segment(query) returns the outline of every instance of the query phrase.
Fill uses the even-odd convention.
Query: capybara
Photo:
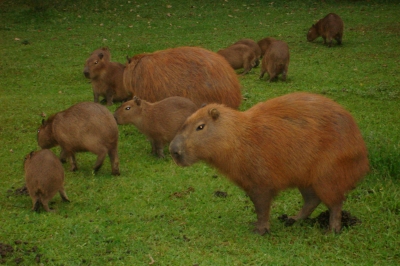
[[[106,48],[101,48],[94,51],[86,61],[83,73],[84,73],[85,77],[91,80],[94,98],[94,102],[98,103],[100,96],[105,98],[107,105],[111,105],[115,102],[121,102],[132,98],[132,93],[126,89],[123,83],[123,75],[125,67],[124,65],[116,62],[110,62],[111,56],[109,50]]]
[[[181,129],[170,144],[170,153],[177,164],[181,166],[189,166],[197,161],[202,160],[215,167],[245,191],[254,204],[257,218],[255,231],[262,235],[270,230],[269,220],[271,203],[279,191],[297,186],[304,198],[304,206],[297,215],[291,218],[295,220],[306,219],[322,201],[330,210],[329,230],[341,231],[341,209],[346,193],[355,187],[369,169],[366,147],[359,129],[351,114],[338,104],[331,100],[322,96],[308,93],[292,93],[257,104],[245,112],[240,112],[219,104],[211,104],[199,109],[186,120]]]
[[[164,157],[163,147],[172,140],[188,116],[195,112],[198,108],[192,101],[186,98],[177,96],[169,97],[155,103],[150,103],[135,96],[132,100],[124,103],[118,108],[114,114],[114,116],[118,124],[132,124],[136,126],[140,132],[147,136],[152,146],[152,154]]]
[[[311,42],[317,38],[317,37],[322,36],[323,40],[325,45],[327,42],[330,48],[332,44],[332,39],[335,39],[339,45],[342,43],[342,38],[343,34],[344,24],[341,17],[334,13],[330,13],[321,19],[315,24],[312,25],[307,34],[307,40]]]
[[[260,77],[258,78],[262,79],[265,73],[268,72],[269,76],[269,82],[273,81],[273,80],[278,78],[278,75],[282,74],[282,80],[285,81],[287,76],[290,57],[289,48],[286,42],[279,40],[271,41],[263,57],[262,62]]]
[[[32,211],[38,211],[41,204],[45,210],[49,212],[50,210],[48,204],[58,191],[63,201],[69,201],[69,200],[64,190],[64,170],[57,156],[51,151],[46,149],[29,153],[25,158],[24,166],[26,186],[29,194],[32,199],[33,206]]]
[[[75,156],[75,152],[81,152],[88,151],[97,155],[97,160],[94,166],[94,171],[98,172],[108,152],[110,158],[113,175],[119,175],[118,142],[118,126],[113,116],[107,108],[97,103],[89,102],[82,102],[72,106],[65,110],[57,113],[49,117],[47,121],[42,120],[42,124],[38,130],[37,138],[39,146],[43,149],[48,149],[58,145],[61,147],[60,161],[65,162],[68,157],[71,163],[71,171],[77,170],[77,166]]]
[[[271,37],[266,37],[268,38],[264,38],[258,41],[257,43],[261,51],[261,57],[263,57],[264,56],[267,49],[271,43],[272,42],[277,40]]]
[[[235,43],[233,44],[243,44],[249,46],[254,52],[257,58],[254,68],[258,66],[260,62],[259,61],[262,55],[260,46],[253,40],[251,39],[241,39]]]
[[[199,107],[207,103],[222,103],[230,107],[237,109],[241,102],[242,98],[239,81],[237,75],[224,58],[217,54],[202,48],[194,47],[179,47],[146,54],[139,54],[129,59],[124,74],[124,81],[125,87],[135,93],[133,95],[150,102],[156,102],[171,96],[182,96],[190,99]]]
[[[253,48],[245,44],[234,44],[226,48],[219,50],[217,53],[225,58],[230,65],[234,70],[243,68],[244,70],[241,75],[247,74],[252,68],[256,66],[257,61],[259,60],[254,51]]]

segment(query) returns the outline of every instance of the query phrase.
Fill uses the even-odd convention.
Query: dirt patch
[[[324,229],[328,229],[329,225],[329,212],[327,209],[327,211],[320,213],[317,217],[313,218],[308,218],[304,221],[308,224],[313,225],[319,225],[320,228]],[[356,217],[351,215],[350,213],[346,211],[342,211],[342,227],[350,227],[359,224],[361,224],[361,220]],[[282,215],[277,218],[281,221],[285,223],[285,226],[289,226],[293,225],[296,221],[294,219],[290,218],[285,214]]]
[[[7,194],[10,195],[14,194],[15,195],[25,195],[25,196],[29,195],[28,191],[26,186],[25,185],[19,188],[15,189],[14,188],[13,186],[11,189],[7,190]]]
[[[192,187],[187,188],[189,189],[183,191],[177,192],[172,193],[170,196],[172,198],[181,198],[195,191],[196,190]]]
[[[227,192],[219,191],[215,191],[214,194],[215,198],[216,197],[226,198],[227,196]]]
[[[39,247],[35,246],[29,246],[29,242],[24,242],[20,240],[18,240],[14,241],[14,242],[16,246],[14,250],[14,247],[8,244],[2,243],[0,243],[0,253],[1,257],[0,260],[0,264],[8,264],[12,262],[12,261],[16,264],[20,264],[24,262],[26,258],[32,259],[31,257],[31,253],[36,253],[36,255],[33,262],[40,263],[42,255],[37,253]],[[26,257],[25,259],[23,258]]]

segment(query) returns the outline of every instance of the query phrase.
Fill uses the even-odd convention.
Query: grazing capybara
[[[113,175],[119,175],[118,142],[118,129],[117,124],[113,116],[107,108],[97,103],[89,102],[82,102],[72,106],[65,110],[57,113],[49,117],[47,121],[42,120],[42,124],[38,130],[37,138],[39,146],[43,149],[48,149],[58,145],[61,147],[60,161],[65,162],[68,157],[71,163],[71,171],[77,171],[75,153],[88,151],[97,155],[97,160],[93,168],[96,173],[100,169],[107,154],[110,158]]]
[[[115,102],[121,102],[132,98],[132,93],[126,89],[123,83],[123,74],[125,69],[125,65],[115,62],[110,62],[111,57],[110,52],[107,48],[101,48],[94,51],[86,61],[83,73],[84,73],[85,77],[91,80],[94,98],[94,102],[98,103],[100,96],[105,98],[107,105],[111,105]]]
[[[247,74],[252,68],[256,66],[258,60],[259,60],[252,48],[250,46],[243,44],[234,44],[226,48],[219,50],[217,53],[225,58],[230,65],[234,70],[243,68],[244,70],[241,75]]]
[[[230,107],[237,109],[241,102],[242,98],[239,81],[235,72],[226,61],[224,58],[215,53],[202,48],[194,47],[179,47],[146,54],[139,54],[129,59],[124,74],[124,86],[135,93],[133,95],[150,102],[156,102],[171,96],[182,96],[190,99],[199,107],[206,103],[222,103]]]
[[[257,59],[254,67],[257,67],[259,64],[260,63],[259,60],[260,59],[262,55],[260,46],[253,40],[251,39],[241,39],[235,43],[233,44],[243,44],[249,46],[253,50],[255,54]]]
[[[271,37],[266,37],[268,38],[264,38],[258,41],[257,43],[261,51],[261,57],[263,57],[264,56],[267,49],[271,43],[272,42],[277,40]]]
[[[51,151],[47,149],[45,149],[38,151],[29,153],[25,158],[24,166],[26,186],[33,203],[32,211],[38,211],[41,204],[45,210],[49,212],[50,210],[48,204],[58,191],[63,201],[69,201],[69,200],[64,190],[64,170],[57,156]]]
[[[152,146],[152,154],[164,158],[163,147],[172,140],[188,116],[195,112],[198,108],[192,101],[186,98],[177,96],[169,97],[155,103],[150,103],[135,96],[132,100],[126,102],[119,107],[114,114],[114,116],[118,124],[132,124],[136,126],[140,132],[147,136]]]
[[[339,45],[342,43],[342,38],[343,34],[344,24],[341,17],[334,13],[330,13],[321,19],[315,24],[312,25],[307,34],[307,40],[311,42],[317,38],[317,37],[322,36],[323,40],[325,45],[327,42],[330,48],[332,44],[332,39],[335,39]]]
[[[198,161],[202,160],[215,167],[245,191],[254,204],[257,215],[256,232],[262,235],[270,231],[269,221],[271,202],[278,192],[288,188],[297,187],[303,196],[304,205],[300,212],[291,219],[297,220],[307,218],[322,201],[330,210],[329,230],[341,231],[341,208],[347,192],[355,187],[369,169],[366,147],[359,129],[351,114],[338,104],[331,100],[322,96],[308,93],[292,93],[257,104],[245,112],[240,112],[219,104],[211,104],[201,108],[187,119],[178,133],[170,144],[170,152],[177,165],[188,166]]]
[[[259,78],[262,79],[265,73],[268,72],[269,76],[269,82],[273,81],[273,80],[278,78],[278,75],[282,74],[282,80],[285,81],[287,76],[290,57],[289,48],[286,42],[278,40],[273,40],[275,41],[271,41],[267,49],[266,50],[262,60],[262,64],[260,76]]]

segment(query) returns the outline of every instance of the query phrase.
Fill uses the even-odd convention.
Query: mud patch
[[[15,189],[14,188],[13,186],[11,189],[7,190],[7,192],[8,196],[13,195],[21,195],[28,196],[29,194],[26,186],[25,185],[19,188]]]
[[[322,229],[328,229],[329,227],[329,210],[326,211],[321,213],[316,217],[314,218],[308,218],[303,221],[307,223],[308,224],[313,225],[317,225]],[[351,227],[361,223],[361,220],[356,217],[351,215],[350,212],[344,211],[342,211],[342,227]],[[282,222],[284,222],[285,226],[289,226],[293,225],[296,221],[294,219],[290,218],[285,214],[283,214],[277,218]]]
[[[170,198],[181,198],[188,195],[196,190],[192,187],[187,188],[189,189],[183,191],[177,192],[172,193],[170,196]]]
[[[34,263],[33,262],[40,263],[42,254],[37,254],[38,248],[39,247],[35,246],[29,246],[29,242],[23,242],[19,240],[14,241],[14,242],[16,246],[14,250],[14,247],[8,244],[2,243],[0,243],[0,254],[1,256],[0,260],[0,264],[8,264],[12,262],[16,264],[20,264],[24,262],[25,261],[29,262],[28,261],[32,262],[27,264],[32,264]],[[31,253],[32,253],[36,254],[34,258],[32,258]]]

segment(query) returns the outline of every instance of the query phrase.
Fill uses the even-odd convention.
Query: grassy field
[[[396,1],[238,1],[234,0],[200,1],[116,1],[21,1],[2,0],[0,4],[0,131],[1,147],[0,154],[0,235],[1,263],[9,265],[31,265],[37,263],[45,265],[338,265],[398,265],[400,261],[400,57],[400,4]],[[180,46],[199,46],[214,51],[226,47],[241,38],[250,38],[257,41],[265,37],[272,37],[286,41],[290,48],[291,58],[287,82],[268,83],[258,79],[260,68],[256,68],[240,79],[244,101],[239,109],[246,110],[258,102],[295,91],[305,91],[323,94],[344,106],[356,119],[368,146],[371,170],[360,185],[348,195],[344,209],[361,220],[361,224],[344,229],[340,235],[326,234],[317,224],[299,223],[287,228],[278,218],[282,214],[295,214],[303,203],[297,190],[283,191],[274,201],[271,214],[271,234],[262,237],[251,233],[249,223],[256,219],[253,206],[246,194],[215,170],[202,163],[186,168],[177,167],[165,149],[166,158],[160,160],[150,155],[150,143],[132,126],[120,126],[119,152],[121,176],[113,178],[108,158],[100,171],[95,176],[90,169],[96,160],[94,154],[82,153],[77,156],[79,170],[71,174],[65,164],[66,177],[65,188],[71,202],[63,203],[58,195],[51,201],[55,213],[31,212],[31,199],[16,190],[24,185],[23,158],[30,151],[37,150],[36,131],[43,117],[65,109],[78,102],[93,100],[91,86],[82,73],[85,60],[92,51],[105,45],[110,48],[113,61],[124,63],[126,56]],[[306,41],[306,34],[310,26],[329,12],[336,12],[344,20],[345,28],[342,46],[325,47],[320,38],[311,43]],[[322,205],[313,213],[313,218],[327,209]],[[227,197],[217,197],[215,192],[226,192]],[[115,105],[107,108],[113,113]]]

